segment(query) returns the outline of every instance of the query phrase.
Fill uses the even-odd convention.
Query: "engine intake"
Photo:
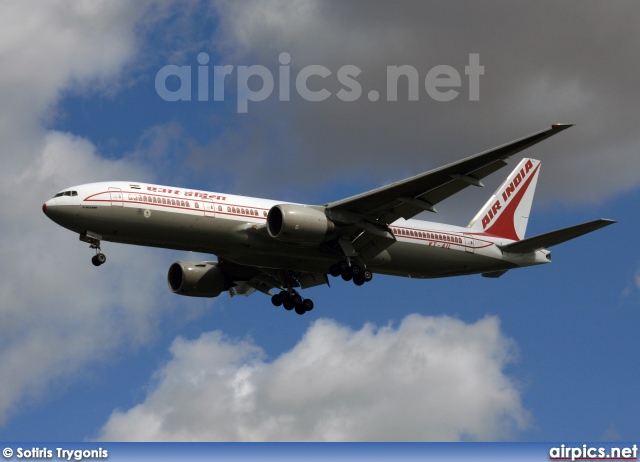
[[[280,241],[302,244],[318,244],[324,241],[329,233],[335,229],[335,225],[332,221],[328,219],[323,211],[307,206],[288,204],[280,204],[271,208],[267,217],[267,228],[270,236]]]
[[[172,264],[169,269],[167,278],[169,287],[174,293],[181,295],[197,297],[217,297],[225,288],[227,279],[225,273],[219,268],[215,262],[205,262],[179,261]]]

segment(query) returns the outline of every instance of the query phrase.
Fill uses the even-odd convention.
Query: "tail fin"
[[[517,241],[524,238],[541,163],[539,160],[525,158],[517,166],[489,200],[470,222],[467,227],[473,230]]]

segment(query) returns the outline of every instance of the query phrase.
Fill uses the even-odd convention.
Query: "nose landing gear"
[[[79,239],[90,244],[90,248],[96,250],[96,255],[93,256],[91,260],[92,264],[97,267],[100,266],[106,262],[106,257],[101,251],[100,244],[101,240],[101,236],[95,233],[89,232],[80,235]]]
[[[94,256],[93,256],[91,260],[94,266],[99,266],[105,263],[106,261],[106,257],[103,253],[99,252],[99,247],[98,249],[98,253]]]

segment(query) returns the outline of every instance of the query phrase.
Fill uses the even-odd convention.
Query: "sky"
[[[612,441],[637,439],[640,432],[639,405],[640,246],[636,244],[640,195],[638,27],[639,4],[634,1],[449,2],[281,1],[15,1],[3,1],[0,19],[0,194],[0,429],[0,441]],[[193,299],[172,294],[166,284],[167,269],[175,260],[212,260],[210,255],[103,243],[109,263],[99,268],[91,266],[89,246],[45,217],[40,205],[60,190],[77,184],[113,180],[148,182],[319,205],[397,181],[549,127],[553,123],[573,123],[573,127],[525,152],[543,163],[527,232],[529,236],[599,218],[617,219],[616,225],[553,248],[553,265],[510,271],[498,280],[475,276],[423,281],[381,276],[361,288],[335,279],[331,286],[305,290],[317,308],[301,317],[273,306],[265,295]],[[426,219],[465,226],[508,173],[502,170],[485,180],[486,188],[470,188],[443,202]],[[410,66],[419,78],[414,89],[405,77],[399,79],[396,98],[389,98],[387,71],[393,66]],[[475,55],[483,69],[475,92],[467,70]],[[438,94],[426,89],[445,70]]]

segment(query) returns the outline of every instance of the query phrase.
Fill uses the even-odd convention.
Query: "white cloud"
[[[263,351],[250,340],[231,341],[218,332],[206,333],[195,340],[176,339],[171,348],[172,358],[156,375],[157,383],[142,403],[126,411],[115,411],[103,428],[100,440],[191,441],[329,441],[431,440],[443,441],[507,439],[517,430],[527,426],[528,416],[522,406],[517,385],[503,371],[513,357],[515,345],[501,333],[497,318],[486,318],[470,325],[448,317],[425,317],[411,314],[396,328],[367,325],[356,331],[330,320],[317,320],[292,350],[268,362]]]
[[[124,67],[135,56],[137,48],[135,26],[144,16],[148,3],[123,1],[53,1],[44,3],[21,0],[3,3],[3,13],[0,17],[0,53],[3,65],[0,81],[0,148],[2,164],[0,172],[0,210],[3,238],[0,242],[0,370],[6,371],[0,378],[0,425],[34,397],[38,397],[56,380],[70,380],[79,368],[117,348],[139,345],[153,337],[159,313],[157,298],[164,288],[164,278],[148,268],[162,268],[157,256],[146,249],[104,246],[110,258],[110,263],[96,270],[90,263],[91,250],[74,236],[48,220],[41,211],[41,204],[62,188],[98,179],[125,178],[140,172],[140,164],[125,160],[109,160],[101,157],[90,140],[69,133],[47,130],[46,122],[55,116],[56,105],[63,92],[80,88],[104,90],[118,82]],[[128,277],[136,273],[135,283]]]
[[[29,397],[38,396],[52,380],[73,377],[73,373],[88,362],[101,359],[105,353],[114,349],[144,343],[154,336],[158,317],[162,312],[158,299],[164,288],[164,273],[154,269],[163,267],[160,255],[148,249],[119,247],[104,243],[103,248],[111,261],[101,268],[94,268],[89,261],[93,251],[72,234],[49,221],[41,211],[41,204],[63,187],[79,183],[101,175],[118,178],[136,171],[136,165],[125,161],[110,161],[100,158],[90,141],[64,133],[50,132],[44,137],[42,150],[21,175],[12,178],[3,176],[4,201],[0,207],[5,223],[0,249],[2,256],[0,263],[0,294],[2,298],[0,332],[0,369],[11,372],[0,377],[0,387],[3,391],[0,401],[0,424]]]

